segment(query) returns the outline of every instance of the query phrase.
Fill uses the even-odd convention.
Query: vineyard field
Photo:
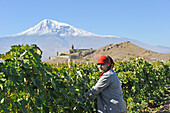
[[[41,58],[42,52],[40,48],[36,45],[20,45],[16,46],[12,46],[10,51],[5,54],[0,54],[0,59],[4,59],[0,64],[0,112],[5,113],[12,113],[10,112],[19,113],[17,112],[29,113],[35,112],[42,113],[48,113],[53,112],[60,113],[88,113],[97,112],[96,108],[96,104],[93,100],[91,101],[86,101],[83,97],[84,93],[94,85],[98,81],[100,73],[99,72],[96,64],[81,64],[70,62],[70,68],[67,64],[51,65],[42,61]],[[170,85],[170,61],[166,62],[149,62],[141,58],[133,58],[128,61],[121,61],[115,62],[115,65],[113,69],[118,76],[121,82],[122,88],[124,93],[123,95],[127,105],[127,109],[128,113],[135,113],[144,112],[148,111],[148,107],[151,107],[157,105],[161,105],[164,100],[164,95]]]

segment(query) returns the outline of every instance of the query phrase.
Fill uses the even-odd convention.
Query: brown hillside
[[[110,55],[113,59],[114,61],[121,60],[126,61],[124,60],[129,60],[131,58],[141,57],[149,61],[153,61],[162,60],[166,61],[166,60],[170,59],[170,53],[166,54],[161,54],[148,50],[145,49],[140,47],[133,44],[128,41],[126,42],[115,44],[111,44],[96,50],[91,54],[84,57],[82,58],[86,59],[90,59],[88,60],[96,62],[97,58],[101,55]]]
[[[134,58],[139,57],[143,58],[149,61],[166,61],[170,59],[170,53],[166,54],[161,54],[145,49],[135,45],[132,43],[128,41],[126,42],[124,42],[116,44],[111,44],[106,46],[99,49],[94,50],[92,49],[84,49],[78,50],[80,49],[74,49],[75,52],[68,54],[72,61],[81,62],[87,61],[90,62],[96,62],[99,56],[102,55],[108,55],[112,57],[114,61],[119,61],[117,60],[125,61],[131,59],[129,58]],[[56,59],[50,59],[46,62],[53,63],[57,63],[68,62],[68,59],[58,58],[54,58]]]

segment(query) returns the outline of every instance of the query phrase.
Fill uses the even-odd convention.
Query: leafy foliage
[[[122,86],[124,93],[124,97],[127,103],[128,110],[131,111],[136,111],[140,112],[148,107],[148,105],[153,105],[161,103],[164,97],[163,96],[165,90],[166,92],[166,87],[170,82],[169,77],[170,79],[170,63],[166,63],[168,64],[159,61],[155,63],[150,63],[143,59],[139,58],[135,59],[134,58],[129,61],[123,62],[118,62],[118,65],[114,66],[115,70],[119,77],[122,82]]]
[[[71,68],[69,68],[67,64],[61,64],[58,66],[48,64],[41,61],[41,57],[42,51],[35,45],[19,45],[17,46],[12,46],[10,51],[5,54],[1,55],[0,58],[4,60],[0,65],[0,112],[4,113],[9,112],[22,112],[26,113],[35,112],[66,112],[70,113],[74,112],[96,112],[96,103],[93,101],[88,102],[82,98],[85,92],[95,84],[99,78],[99,72],[96,64],[76,64],[70,61]],[[116,62],[114,69],[120,79],[122,84],[122,88],[124,92],[124,98],[127,104],[128,112],[140,112],[150,105],[154,105],[156,103],[160,103],[163,97],[162,96],[167,86],[170,81],[170,63],[165,63],[161,62],[149,63],[143,59],[139,58],[137,59],[132,59],[128,61],[124,62]]]

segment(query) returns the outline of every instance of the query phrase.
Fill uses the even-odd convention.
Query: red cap
[[[108,57],[104,55],[103,55],[99,57],[97,61],[97,64],[101,64],[110,63],[110,61]]]

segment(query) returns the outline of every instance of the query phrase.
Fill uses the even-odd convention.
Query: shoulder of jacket
[[[115,72],[111,69],[102,75],[106,76],[110,76],[115,75]]]

